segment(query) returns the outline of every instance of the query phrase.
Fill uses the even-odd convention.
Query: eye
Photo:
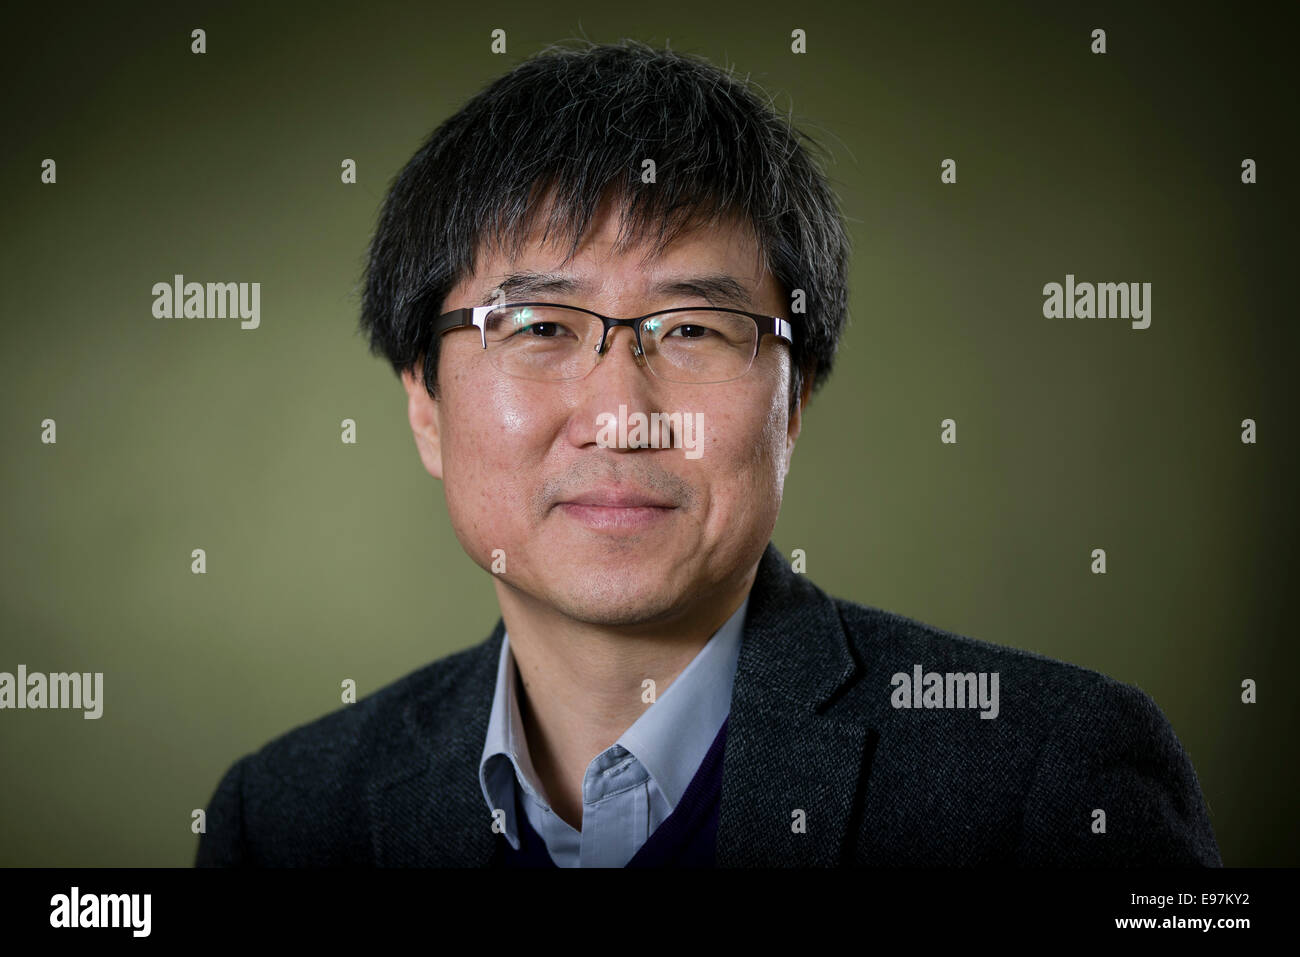
[[[703,338],[714,333],[713,331],[704,326],[696,324],[682,324],[677,326],[668,333],[668,337],[682,330],[693,330],[695,334],[689,335],[683,334],[680,338],[693,339]]]
[[[550,341],[565,338],[576,338],[576,334],[564,321],[546,320],[519,325],[513,333],[512,338],[518,340],[545,340]]]

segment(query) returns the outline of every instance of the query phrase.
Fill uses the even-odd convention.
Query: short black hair
[[[806,376],[813,375],[813,390],[825,385],[846,319],[849,242],[835,195],[813,154],[823,151],[814,139],[793,127],[744,81],[700,58],[628,39],[616,44],[550,45],[487,86],[431,134],[395,179],[386,197],[365,267],[360,324],[374,354],[385,356],[396,372],[413,371],[422,360],[425,389],[436,399],[439,337],[432,334],[432,319],[451,290],[472,272],[480,244],[517,253],[545,196],[553,197],[546,231],[571,240],[570,259],[607,194],[619,201],[625,217],[620,252],[644,241],[657,255],[687,226],[734,217],[751,229],[767,268],[789,296],[803,289],[805,312],[791,314],[793,332],[790,413],[796,409]],[[656,184],[641,184],[643,159],[656,159]]]

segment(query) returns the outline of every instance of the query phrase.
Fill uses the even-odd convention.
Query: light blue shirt
[[[531,760],[518,707],[517,670],[506,633],[502,643],[494,699],[480,767],[480,782],[490,813],[498,809],[504,812],[504,834],[514,849],[521,847],[515,811],[516,787],[522,788],[522,804],[531,827],[543,838],[552,859],[560,867],[624,867],[677,805],[728,715],[749,595],[668,687],[657,692],[655,699],[613,745],[592,760],[584,775],[581,831],[576,830],[551,809]]]

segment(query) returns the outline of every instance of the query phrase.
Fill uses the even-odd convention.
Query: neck
[[[752,586],[758,564],[734,584],[672,618],[649,625],[609,626],[575,620],[496,579],[498,598],[518,676],[519,706],[530,758],[553,810],[576,830],[581,828],[583,778],[590,761],[616,742],[649,706],[643,699],[645,679],[654,680],[655,696],[662,695],[723,624],[737,611]]]

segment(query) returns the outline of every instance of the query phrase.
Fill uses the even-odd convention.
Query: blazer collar
[[[862,670],[849,647],[834,601],[793,569],[770,541],[759,563],[748,607],[732,696],[725,752],[717,850],[718,866],[827,865],[839,863],[856,814],[855,799],[870,763],[865,754],[873,730],[864,719],[829,714],[837,693]],[[500,618],[486,641],[417,672],[426,679],[402,709],[403,726],[379,771],[366,787],[374,858],[379,866],[488,866],[500,842],[483,802],[478,773],[493,697],[504,624]],[[803,831],[791,827],[798,809],[807,815]]]
[[[856,661],[834,601],[803,575],[795,572],[771,542],[761,560],[751,598],[734,687],[725,749],[716,861],[717,866],[832,866],[848,862],[855,843],[854,834],[877,733],[860,709],[834,709],[841,691],[873,663]],[[802,828],[794,827],[802,810]]]

